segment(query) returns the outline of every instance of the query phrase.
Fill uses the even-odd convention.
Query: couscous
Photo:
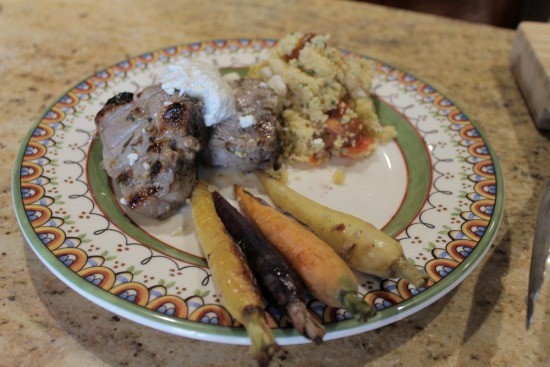
[[[373,62],[357,55],[345,55],[339,50],[329,45],[330,36],[297,32],[286,36],[272,50],[269,57],[251,68],[249,76],[262,79],[281,97],[284,107],[283,117],[285,124],[283,129],[282,144],[283,155],[290,160],[315,164],[321,164],[332,156],[356,158],[368,156],[376,149],[378,143],[384,143],[396,136],[395,128],[381,126],[370,95],[370,90],[374,72]]]

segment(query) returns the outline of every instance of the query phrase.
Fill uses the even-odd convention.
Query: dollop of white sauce
[[[205,126],[211,126],[228,118],[236,114],[235,103],[232,91],[227,81],[223,79],[216,66],[206,61],[200,61],[192,59],[184,59],[174,64],[168,66],[167,72],[161,78],[161,87],[167,94],[171,95],[178,91],[180,96],[185,95],[197,98],[203,101],[205,109]]]

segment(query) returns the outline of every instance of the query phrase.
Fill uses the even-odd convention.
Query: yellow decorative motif
[[[43,172],[43,168],[39,165],[33,162],[23,161],[22,164],[22,170],[26,171],[25,175],[22,175],[21,180],[21,182],[29,182],[34,181],[41,177]]]
[[[49,139],[54,136],[55,132],[55,131],[52,127],[47,124],[39,124],[37,128],[43,131],[44,132],[40,135],[35,136],[33,135],[30,139],[31,142],[41,142],[45,140]],[[44,149],[45,150],[41,150],[42,154],[40,157],[44,156],[46,152],[46,151],[45,147],[41,144],[40,144]],[[26,153],[25,158],[27,158],[27,154]]]
[[[475,173],[486,178],[492,178],[494,177],[494,173],[489,170],[492,169],[493,163],[490,161],[485,160],[474,165],[473,169]]]
[[[123,293],[126,292],[132,295],[133,297],[132,303],[145,307],[149,301],[149,292],[147,288],[143,284],[136,282],[126,282],[128,283],[123,283],[116,286],[109,290],[112,294],[119,296]]]
[[[36,228],[41,226],[45,224],[49,221],[52,216],[51,210],[47,207],[39,205],[30,204],[26,206],[27,213],[31,212],[34,213],[31,220],[31,225]]]
[[[24,190],[31,194],[23,198],[23,201],[25,205],[29,205],[34,203],[38,201],[43,197],[45,193],[45,189],[40,185],[32,183],[22,183],[21,186],[22,190]]]
[[[44,156],[47,150],[47,149],[44,145],[31,141],[29,141],[27,145],[29,147],[26,149],[30,149],[29,148],[33,150],[32,154],[27,153],[25,156],[25,160],[35,160],[39,158]]]
[[[47,236],[49,241],[46,245],[49,250],[52,251],[57,249],[62,246],[66,238],[64,231],[56,227],[45,226],[43,227],[39,227],[35,228],[35,232],[40,236]]]
[[[492,190],[496,185],[496,181],[491,179],[486,180],[482,181],[476,183],[474,187],[475,192],[487,198],[492,199],[493,203],[496,196],[496,193],[492,192]]]
[[[184,319],[188,317],[188,307],[185,301],[178,297],[171,295],[165,295],[157,298],[148,303],[146,306],[149,309],[156,311],[159,307],[164,306],[174,309],[172,316]]]
[[[65,118],[65,114],[60,108],[56,107],[52,107],[48,112],[43,118],[40,123],[49,124],[53,124],[57,123],[61,121]]]
[[[73,107],[77,105],[79,101],[78,97],[77,97],[74,93],[70,92],[64,96],[62,100],[58,101],[55,106],[61,108],[69,108]]]
[[[450,270],[454,270],[459,264],[459,262],[452,260],[444,258],[436,258],[438,259],[433,259],[429,261],[426,265],[426,272],[433,282],[438,282],[448,274]]]
[[[107,291],[111,290],[114,284],[116,279],[115,274],[111,269],[104,267],[91,267],[78,271],[77,273],[80,277],[85,278],[93,277],[93,279],[87,279],[88,281],[92,280],[91,283]]]
[[[481,208],[492,207],[494,206],[494,200],[487,199],[483,199],[478,201],[473,202],[470,209],[471,209],[474,214],[482,219],[489,221],[491,217],[492,216]]]
[[[200,307],[193,311],[189,316],[189,320],[194,321],[200,322],[204,318],[212,319],[215,318],[217,319],[217,325],[224,326],[233,326],[233,320],[231,316],[227,310],[223,307],[219,305],[209,304]]]
[[[376,307],[376,304],[380,302],[380,300],[384,300],[394,305],[403,302],[404,298],[391,292],[385,291],[373,291],[368,293],[363,297],[364,301]]]
[[[52,252],[57,258],[65,256],[69,257],[72,261],[68,267],[73,271],[77,272],[83,268],[86,264],[87,260],[87,256],[85,252],[77,248],[61,248],[63,249],[52,250]],[[49,245],[48,248],[51,249]],[[64,263],[67,264],[67,262]]]

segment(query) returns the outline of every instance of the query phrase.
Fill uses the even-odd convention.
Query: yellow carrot
[[[206,184],[199,182],[191,197],[191,209],[196,232],[198,239],[209,266],[215,285],[222,296],[222,302],[226,308],[236,320],[243,324],[251,340],[251,354],[257,359],[259,366],[267,366],[273,354],[278,347],[267,322],[262,297],[251,271],[238,248],[231,237],[226,231],[216,212],[212,196]]]
[[[376,312],[374,308],[357,297],[358,282],[352,271],[347,265],[331,248],[314,234],[292,218],[285,215],[248,193],[241,187],[235,186],[237,199],[244,213],[259,229],[264,235],[281,253],[299,274],[309,292],[315,297],[326,304],[333,307],[343,307],[353,314],[355,318],[365,321]]]
[[[307,226],[318,236],[331,246],[354,270],[382,277],[402,277],[417,287],[425,286],[427,277],[405,258],[401,244],[368,222],[348,214],[337,211],[322,205],[294,191],[283,183],[260,172],[258,176],[273,202],[278,206],[292,215]]]

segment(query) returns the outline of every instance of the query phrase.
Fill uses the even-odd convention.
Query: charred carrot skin
[[[251,340],[251,353],[261,367],[267,366],[278,347],[266,319],[266,315],[263,305],[263,298],[251,271],[238,248],[220,220],[215,209],[212,196],[206,184],[200,181],[191,196],[191,209],[196,232],[198,239],[209,266],[213,280],[218,290],[222,295],[222,302],[226,308],[236,320],[243,324]]]
[[[218,192],[213,192],[214,204],[218,215],[246,258],[251,269],[264,291],[264,294],[288,315],[295,328],[303,335],[318,344],[322,342],[325,331],[324,327],[313,318],[305,306],[306,292],[300,278],[286,260],[240,212],[234,207]]]
[[[407,280],[416,287],[423,287],[426,283],[428,277],[406,259],[401,244],[371,224],[361,219],[345,213],[340,212],[322,205],[298,193],[281,182],[270,177],[260,172],[258,176],[269,196],[275,204],[295,217],[307,226],[318,236],[327,243],[355,270],[381,277],[401,277]]]
[[[271,244],[275,246],[297,272],[312,295],[329,306],[345,308],[359,320],[365,321],[377,312],[372,306],[360,300],[357,296],[358,283],[352,271],[348,266],[334,251],[331,247],[302,225],[292,218],[284,214],[247,192],[242,187],[234,186],[238,201],[246,217],[250,219],[259,229]]]

